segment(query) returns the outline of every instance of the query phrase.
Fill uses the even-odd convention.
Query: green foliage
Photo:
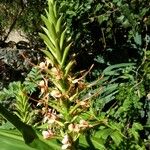
[[[60,3],[62,7],[61,11],[65,13],[70,32],[74,41],[74,50],[77,55],[78,53],[77,61],[78,59],[79,64],[78,66],[82,68],[92,64],[93,60],[97,54],[99,56],[103,59],[103,61],[100,66],[102,71],[108,64],[113,64],[125,62],[136,62],[141,56],[143,52],[142,48],[143,48],[145,42],[144,38],[147,36],[149,27],[149,2],[145,0],[146,1],[136,1],[132,0],[131,2],[118,0],[110,1],[107,0],[99,2],[100,1],[92,1],[88,0],[83,2],[77,0],[75,1],[68,0],[66,1],[61,1]]]
[[[24,150],[28,150],[26,149],[31,150],[35,150],[35,149],[30,147],[25,144],[21,135],[20,134],[19,135],[17,131],[13,131],[3,130],[1,128],[0,133],[0,140],[1,148],[7,150],[17,150],[15,149]]]
[[[148,62],[149,61],[145,61],[147,57],[144,56],[142,63],[137,67],[133,64],[123,64],[113,65],[107,68],[102,72],[107,76],[106,85],[108,85],[108,92],[111,88],[111,84],[115,83],[114,86],[117,85],[117,91],[115,91],[113,95],[110,96],[111,100],[105,103],[105,95],[107,99],[107,97],[105,94],[103,100],[103,94],[96,98],[95,102],[94,100],[93,110],[101,110],[97,112],[99,112],[99,116],[107,116],[107,119],[111,122],[117,127],[120,132],[122,136],[115,138],[112,137],[114,144],[108,145],[108,143],[112,140],[108,137],[112,134],[110,133],[111,129],[106,128],[106,132],[108,130],[109,134],[105,133],[103,137],[106,137],[105,142],[102,144],[106,144],[106,148],[113,149],[142,149],[142,150],[146,149],[145,146],[146,137],[145,136],[149,129],[146,129],[147,122],[149,117],[147,117],[149,110],[149,103],[147,99],[146,98],[147,93],[146,93],[148,88],[145,83],[146,79],[144,76],[148,74],[140,71]],[[115,139],[119,139],[117,140],[119,141],[115,142]],[[97,131],[101,133],[101,130]],[[115,143],[119,143],[117,146]],[[105,132],[105,130],[102,131]]]
[[[28,91],[26,92],[31,94],[36,91],[37,86],[38,88],[39,80],[40,82],[42,78],[40,69],[37,67],[33,67],[29,73],[28,73],[27,77],[26,77],[24,82],[23,82],[25,90]]]
[[[11,98],[11,97],[15,97],[15,94],[17,94],[18,93],[18,88],[20,84],[20,82],[13,82],[9,84],[8,89],[4,88],[3,91],[2,90],[0,95],[1,95],[1,100],[5,100]],[[10,89],[8,90],[8,89]]]
[[[15,109],[15,114],[11,113],[4,106],[0,105],[0,112],[10,123],[2,124],[2,129],[10,129],[13,125],[19,130],[23,137],[26,144],[36,149],[44,150],[51,149],[93,149],[106,150],[104,149],[117,150],[136,149],[145,150],[149,132],[149,120],[150,118],[148,97],[149,91],[149,53],[148,49],[149,45],[149,37],[147,33],[148,23],[148,13],[149,9],[147,1],[131,1],[131,4],[126,1],[117,0],[109,1],[92,1],[88,0],[85,2],[68,0],[66,1],[60,1],[48,0],[48,8],[42,18],[44,24],[42,28],[44,32],[39,34],[48,48],[41,51],[46,55],[45,60],[32,69],[26,78],[24,82],[14,82],[0,92],[0,99],[5,101],[10,99]],[[92,82],[86,82],[85,78],[90,71],[92,67],[86,72],[80,72],[72,73],[73,65],[75,64],[74,55],[68,55],[73,53],[72,49],[76,47],[79,53],[84,50],[94,54],[94,48],[99,49],[100,45],[98,43],[102,44],[104,52],[95,59],[98,63],[108,67],[101,68],[96,70],[96,76],[97,80]],[[121,60],[121,62],[135,62],[133,63],[124,63],[116,64],[118,61],[115,56],[116,61],[109,59],[108,53],[113,54],[117,47],[122,48],[126,50],[127,47],[135,49],[140,57],[139,63],[137,58],[129,58]],[[18,139],[18,147],[23,141],[14,130],[14,137],[11,132],[4,130],[0,130],[0,137],[4,134],[4,142],[9,139],[11,144]],[[33,116],[39,118],[35,121],[39,123],[33,125],[36,129],[26,124],[31,124]],[[66,11],[67,28],[64,19],[63,11]],[[29,99],[34,100],[35,104],[29,103]],[[36,99],[31,96],[36,92]],[[70,34],[74,42],[71,42]],[[22,150],[26,145],[22,145]],[[98,28],[101,30],[97,33]],[[88,48],[89,44],[91,49]],[[42,131],[43,137],[41,136]]]
[[[16,115],[12,114],[5,108],[0,104],[0,113],[10,122],[17,128],[22,135],[21,137],[20,134],[16,131],[11,131],[1,130],[0,133],[0,138],[3,134],[4,137],[3,140],[5,144],[6,140],[10,140],[9,141],[8,145],[5,145],[3,147],[4,149],[11,145],[15,145],[14,144],[13,142],[17,140],[18,140],[18,145],[11,148],[14,148],[19,147],[23,149],[27,147],[22,141],[22,137],[23,137],[25,144],[29,145],[29,146],[34,148],[38,150],[51,149],[55,148],[59,148],[59,146],[53,139],[51,144],[51,142],[49,142],[43,141],[40,136],[36,133],[32,127],[26,124],[21,121],[20,120]],[[16,145],[16,142],[15,144]]]
[[[83,2],[79,0],[62,0],[58,2],[60,7],[59,13],[65,14],[65,20],[67,21],[67,25],[68,29],[67,34],[71,35],[73,40],[75,41],[73,44],[73,49],[76,54],[78,54],[79,67],[85,66],[91,65],[96,54],[104,58],[104,64],[106,65],[109,63],[113,64],[115,63],[137,61],[137,55],[141,57],[142,50],[139,49],[144,46],[144,38],[148,33],[148,29],[150,24],[149,9],[149,4],[148,0],[140,1],[131,0],[131,2],[119,0],[114,0],[110,1],[106,0],[101,2],[97,1],[87,0]],[[37,32],[41,30],[40,26],[42,23],[39,17],[41,13],[42,13],[46,6],[46,2],[43,0],[24,1],[20,0],[10,1],[2,0],[4,1],[0,1],[1,10],[2,30],[8,23],[7,27],[11,25],[15,17],[19,12],[18,10],[23,10],[21,14],[18,18],[16,24],[18,28],[23,28],[30,36],[28,37],[32,43],[36,43],[39,39],[37,36]],[[82,57],[86,55],[86,58]]]
[[[46,5],[46,4],[45,0],[41,0],[35,1],[37,0],[29,1],[19,0],[9,1],[5,0],[1,0],[0,3],[0,11],[1,15],[0,20],[0,28],[4,33],[1,38],[3,39],[7,33],[5,33],[6,29],[10,29],[11,30],[15,28],[20,30],[20,29],[24,31],[29,35],[29,39],[33,42],[37,43],[38,38],[37,37],[38,31],[40,30],[41,20],[39,16],[40,16],[44,9]],[[33,34],[36,36],[35,38],[33,35]]]
[[[28,102],[29,99],[27,95],[25,94],[27,94],[23,86],[22,84],[21,86],[21,82],[13,82],[9,84],[8,89],[4,88],[2,92],[1,90],[1,100],[5,100],[4,102],[5,104],[5,101],[11,101],[13,100],[13,103],[11,102],[11,105],[13,105],[14,102],[15,104],[14,103],[15,110],[15,114],[24,122],[28,124],[30,123],[32,119],[31,108],[29,103]]]

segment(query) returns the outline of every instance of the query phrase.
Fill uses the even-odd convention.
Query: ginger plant
[[[63,15],[60,16],[56,1],[52,0],[48,0],[48,10],[46,10],[46,16],[42,15],[42,19],[46,25],[42,27],[45,33],[40,33],[41,38],[43,39],[47,47],[47,50],[42,50],[46,56],[45,62],[42,62],[38,65],[42,73],[43,79],[38,85],[41,90],[40,99],[39,104],[43,105],[42,112],[43,116],[44,114],[43,122],[47,125],[45,130],[42,132],[45,139],[49,139],[56,136],[62,139],[62,149],[72,149],[70,150],[76,149],[78,140],[81,134],[87,130],[93,127],[95,125],[91,125],[89,121],[92,117],[88,112],[90,105],[90,98],[83,98],[81,101],[79,98],[80,93],[84,90],[89,86],[83,80],[86,74],[86,73],[79,78],[71,73],[71,70],[75,62],[74,58],[69,56],[69,52],[71,49],[72,42],[70,37],[69,39],[66,34],[67,31],[66,24],[63,19]]]
[[[121,132],[124,127],[123,125],[114,121],[108,121],[109,116],[113,116],[113,114],[118,108],[115,102],[112,107],[104,112],[103,109],[113,98],[112,98],[117,91],[113,90],[119,85],[114,83],[115,79],[109,82],[109,76],[118,74],[118,70],[120,71],[120,67],[129,65],[122,64],[111,66],[105,69],[99,83],[104,87],[97,88],[99,86],[97,80],[90,84],[84,82],[84,78],[88,72],[82,73],[82,75],[79,73],[73,74],[71,71],[75,61],[73,56],[69,56],[72,44],[71,39],[67,37],[67,30],[66,25],[63,19],[63,15],[60,14],[56,1],[52,0],[48,0],[48,10],[46,10],[46,16],[41,15],[45,25],[42,27],[45,33],[40,33],[41,38],[43,39],[47,47],[46,50],[42,50],[46,57],[44,62],[42,62],[29,73],[25,81],[20,87],[16,97],[18,108],[17,106],[18,112],[22,110],[22,113],[16,113],[18,116],[12,114],[0,104],[0,113],[20,131],[26,143],[31,146],[36,148],[45,150],[50,149],[59,149],[60,140],[62,144],[62,149],[74,150],[79,149],[95,149],[106,150],[105,145],[109,144],[111,148],[113,141],[117,147],[123,140],[124,135]],[[31,96],[37,87],[37,83],[40,90],[39,100],[36,99],[37,105],[40,105],[41,112],[43,116],[42,125],[37,127],[43,129],[42,132],[44,138],[49,140],[42,141],[40,135],[35,133],[35,132],[31,126],[24,124],[29,122],[28,116],[29,116],[29,105],[27,105],[28,100],[36,100]],[[92,109],[94,106],[93,98],[100,94],[102,95],[98,98],[99,104],[97,109]],[[97,89],[91,90],[93,92],[85,95],[86,89],[89,88],[95,84]],[[138,126],[136,130],[142,129]],[[108,75],[105,79],[103,75]],[[105,85],[101,84],[105,81]],[[34,104],[32,108],[36,108]],[[35,123],[33,127],[36,127]],[[4,99],[1,94],[2,99]],[[20,101],[22,102],[20,106]],[[119,68],[117,71],[116,68]],[[52,140],[57,139],[59,140]]]

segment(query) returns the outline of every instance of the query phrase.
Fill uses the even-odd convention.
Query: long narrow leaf
[[[132,66],[136,64],[134,63],[120,63],[122,64],[118,64],[112,65],[106,68],[103,72],[104,75],[110,74],[110,72],[114,69],[115,69],[123,67]]]
[[[20,131],[24,139],[25,143],[32,147],[37,149],[39,150],[43,150],[50,149],[50,146],[44,142],[40,140],[35,132],[32,127],[26,124],[21,121],[20,120],[17,116],[11,113],[0,104],[0,113],[10,122]]]

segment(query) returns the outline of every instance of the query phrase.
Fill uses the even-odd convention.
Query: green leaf
[[[115,131],[110,134],[112,135],[110,135],[116,145],[119,146],[119,145],[123,139],[121,134],[117,131]]]
[[[94,136],[94,137],[99,138],[106,140],[108,137],[109,136],[110,136],[113,131],[112,129],[108,128],[103,128],[101,129],[100,127],[99,131],[96,132]]]
[[[66,77],[72,68],[73,64],[74,66],[75,61],[73,60],[72,60],[66,65],[65,72],[65,77]]]
[[[42,51],[50,60],[52,64],[52,66],[56,63],[55,59],[51,53],[47,50],[42,50]]]
[[[20,120],[17,116],[11,113],[0,104],[0,113],[10,122],[22,133],[24,139],[27,144],[31,143],[35,138],[38,138],[35,132],[32,128],[31,126],[27,125],[21,121]]]
[[[132,66],[136,64],[134,63],[123,63],[119,64],[113,65],[107,67],[103,72],[104,75],[114,75],[114,73],[117,73],[115,72],[117,68],[118,69],[119,69],[123,67]],[[114,70],[113,71],[113,69],[114,69]]]
[[[85,148],[85,150],[90,149],[88,150],[92,150],[93,146],[95,146],[93,147],[99,150],[106,150],[104,144],[103,145],[103,140],[99,138],[94,137],[90,137],[90,140],[91,144],[90,144],[88,139],[88,142],[86,137],[85,139],[85,135],[81,135],[79,139],[79,146],[83,148]]]
[[[19,130],[23,137],[26,144],[30,145],[31,147],[36,148],[40,150],[42,150],[48,149],[51,147],[39,139],[37,135],[31,126],[30,126],[26,124],[21,121],[20,120],[16,115],[12,114],[0,104],[0,113],[9,121]],[[41,145],[42,145],[42,149],[41,149]]]
[[[36,138],[30,145],[29,143],[30,146],[39,150],[60,150],[61,148],[60,142],[58,143],[56,139],[54,139],[46,140],[42,139],[44,137],[40,138],[40,139]]]
[[[49,20],[50,21],[52,21],[55,25],[57,21],[55,15],[54,10],[53,3],[48,2],[50,3],[48,3],[49,7],[49,13],[48,11],[47,16]]]
[[[134,37],[134,39],[135,43],[139,45],[140,47],[142,43],[142,38],[140,34],[137,32],[136,33]]]
[[[135,122],[136,123],[133,123],[131,130],[130,128],[130,133],[134,136],[135,140],[137,140],[138,142],[139,136],[140,136],[138,132],[139,130],[143,130],[143,126],[139,123]]]
[[[47,37],[43,37],[40,32],[39,35],[43,38],[44,42],[46,41],[48,43],[50,43],[50,47],[51,45],[52,49],[55,49],[55,38],[53,38],[51,32],[51,27],[50,29],[43,27],[42,28],[46,34],[47,36],[48,40],[45,38]],[[49,40],[50,41],[49,42],[47,41]]]
[[[36,87],[38,86],[39,81],[43,80],[42,79],[41,72],[39,68],[37,67],[33,67],[25,79],[24,83],[23,81],[25,91],[27,91],[27,93],[34,93],[32,92],[36,91]]]
[[[65,39],[66,37],[65,36],[67,28],[61,33],[60,38],[60,49],[62,52],[64,44],[65,43]]]
[[[71,47],[72,43],[70,43],[64,50],[64,51],[61,64],[62,67],[65,66],[66,61],[69,51]]]
[[[21,134],[16,130],[6,130],[0,129],[0,143],[1,147],[0,149],[3,150],[49,150],[47,149],[54,150],[60,150],[61,148],[60,149],[60,144],[58,144],[58,142],[54,139],[48,140],[46,141],[42,140],[42,136],[40,139],[35,139],[31,144],[30,142],[29,146],[25,144],[24,139],[23,139]],[[30,146],[32,147],[29,147]]]
[[[109,19],[109,15],[108,14],[106,15],[102,15],[98,16],[98,21],[100,24],[103,23],[103,22],[108,20]]]
[[[143,130],[143,126],[139,123],[135,122],[134,124],[133,122],[132,128],[134,128],[136,130]]]
[[[79,145],[85,148],[88,148],[89,146],[86,140],[84,135],[81,135],[79,138]]]
[[[54,46],[51,41],[45,34],[39,33],[40,37],[42,38],[49,49],[50,51],[56,59],[57,60],[56,50]]]
[[[102,140],[98,138],[92,137],[91,140],[96,149],[101,150],[106,150],[106,149],[103,143],[102,144]]]
[[[0,129],[0,149],[3,150],[37,150],[37,149],[29,147],[29,146],[25,144],[24,140],[20,134],[15,130],[16,131],[8,130],[4,130]]]

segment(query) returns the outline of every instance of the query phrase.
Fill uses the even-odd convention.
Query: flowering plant
[[[86,72],[80,77],[80,73],[76,74],[71,73],[72,68],[75,63],[74,57],[69,56],[69,52],[71,49],[72,42],[70,37],[67,37],[67,29],[63,19],[63,15],[59,16],[59,10],[57,10],[57,5],[56,1],[48,0],[48,12],[46,9],[46,16],[42,15],[42,19],[45,23],[45,27],[42,27],[45,33],[46,34],[40,33],[40,35],[44,41],[47,47],[47,50],[42,50],[46,56],[45,62],[40,62],[39,67],[43,75],[43,79],[39,83],[39,87],[41,90],[40,99],[40,103],[42,106],[42,113],[44,116],[43,123],[47,125],[45,129],[42,133],[45,139],[49,139],[55,137],[62,137],[62,149],[75,149],[80,136],[82,134],[88,130],[99,124],[97,120],[96,122],[93,121],[94,117],[89,111],[90,109],[90,100],[94,95],[90,95],[85,98],[80,99],[80,94],[87,88],[88,88],[92,85],[85,83],[84,78],[88,72]]]
[[[70,150],[83,149],[97,149],[104,150],[108,140],[110,142],[114,141],[117,146],[121,143],[123,135],[121,132],[122,125],[115,122],[111,122],[108,120],[111,109],[104,113],[102,110],[104,106],[112,100],[113,94],[115,94],[114,89],[116,89],[117,84],[110,84],[107,89],[109,77],[104,78],[104,75],[97,80],[91,83],[87,83],[85,80],[86,75],[89,73],[92,67],[87,71],[83,71],[75,73],[72,73],[72,69],[75,63],[75,54],[69,55],[72,48],[72,44],[71,37],[68,37],[67,32],[66,24],[64,21],[63,14],[61,14],[56,1],[52,0],[48,0],[48,10],[45,10],[47,16],[41,15],[45,25],[42,28],[44,32],[39,34],[44,41],[47,47],[46,49],[41,51],[45,54],[45,60],[32,69],[23,83],[19,82],[20,92],[13,93],[18,87],[15,83],[15,88],[10,88],[14,97],[15,97],[18,102],[18,106],[17,108],[21,113],[20,102],[23,109],[22,113],[23,115],[14,116],[0,105],[0,113],[18,129],[22,134],[26,143],[32,147],[42,150],[55,149],[66,149]],[[33,125],[39,129],[40,129],[41,133],[40,135],[35,132],[31,126],[27,125],[32,119],[32,115],[30,116],[28,111],[32,108],[28,104],[28,99],[34,100],[38,103],[34,107],[37,116],[42,115],[42,122],[38,122],[39,126]],[[99,101],[100,108],[96,109],[93,109],[95,97],[101,94],[103,95],[103,99]],[[35,100],[31,95],[37,87],[40,89],[39,98]],[[112,73],[114,74],[114,66],[105,69],[103,74]],[[2,92],[11,97],[9,91],[5,90]],[[101,86],[104,81],[105,83],[105,87]],[[40,111],[36,111],[39,107]],[[4,96],[0,96],[4,99]]]

